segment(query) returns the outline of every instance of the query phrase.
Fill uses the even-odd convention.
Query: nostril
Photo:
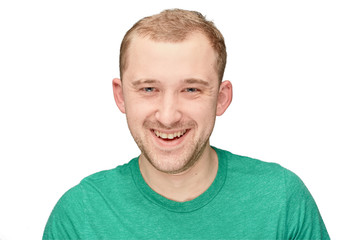
[[[160,110],[156,111],[155,116],[156,120],[163,124],[165,126],[171,126],[175,123],[180,121],[182,117],[181,111],[175,110],[175,108],[168,108],[166,109],[158,109]]]

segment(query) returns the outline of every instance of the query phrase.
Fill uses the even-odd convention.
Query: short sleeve
[[[290,171],[285,170],[286,200],[286,219],[287,239],[308,239],[306,240],[315,239],[330,239],[323,221],[321,217],[320,213],[314,200],[310,193],[304,184],[299,177]]]
[[[43,240],[68,239],[81,239],[81,230],[84,223],[85,214],[82,199],[83,201],[82,187],[78,185],[66,192],[60,199],[55,206],[49,218],[45,228],[43,236]]]

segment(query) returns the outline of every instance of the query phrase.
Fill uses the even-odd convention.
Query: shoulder
[[[106,193],[113,190],[115,185],[117,189],[126,189],[129,184],[133,182],[132,180],[131,165],[135,164],[136,158],[133,158],[130,162],[123,165],[120,165],[112,169],[100,171],[96,173],[90,175],[82,179],[78,184],[67,191],[59,200],[58,205],[64,205],[63,203],[71,201],[70,202],[82,201],[86,198],[91,198],[92,193],[96,193],[97,195],[101,192],[102,193]]]
[[[84,178],[80,183],[80,185],[97,184],[101,184],[116,180],[125,180],[131,176],[131,169],[130,165],[136,160],[134,159],[128,163],[121,165],[118,166],[112,169],[100,171],[90,175]]]
[[[128,190],[132,178],[131,175],[130,165],[134,161],[134,159],[127,164],[122,165],[112,169],[98,172],[86,177],[78,184],[67,191],[59,200],[55,206],[49,218],[44,232],[43,239],[80,239],[84,237],[84,230],[89,213],[93,209],[97,209],[102,204],[104,204],[104,199],[108,200],[115,196],[119,196]]]
[[[120,165],[112,169],[106,170],[101,171],[88,176],[81,180],[81,181],[78,185],[73,188],[77,188],[81,190],[83,199],[90,199],[96,196],[99,197],[99,195],[105,196],[111,196],[115,193],[121,194],[129,190],[129,187],[132,186],[133,182],[131,167],[135,162],[137,158],[130,160],[130,162],[123,165]]]
[[[248,157],[233,154],[227,151],[216,149],[220,160],[225,158],[228,163],[228,178],[230,186],[236,186],[231,190],[240,189],[240,198],[245,195],[244,199],[251,199],[252,202],[255,199],[268,208],[272,206],[273,212],[279,211],[280,220],[285,229],[285,235],[292,239],[297,237],[300,239],[329,239],[327,231],[315,202],[306,186],[300,178],[293,172],[275,163],[271,163],[262,161]]]
[[[242,186],[247,189],[248,188],[259,193],[272,192],[276,192],[279,201],[284,200],[292,196],[304,196],[308,195],[308,191],[300,178],[296,174],[277,163],[263,161],[245,156],[237,155],[225,150],[215,149],[218,154],[220,161],[227,161],[227,178],[229,182],[238,186]]]
[[[271,162],[267,162],[257,159],[245,156],[234,154],[228,151],[214,148],[216,151],[220,160],[226,161],[228,165],[228,171],[235,172],[240,175],[244,174],[248,176],[251,175],[271,175],[282,176],[282,178],[284,174],[292,174],[292,172],[287,169],[276,163]]]

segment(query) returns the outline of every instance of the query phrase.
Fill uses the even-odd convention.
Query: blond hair
[[[227,54],[224,39],[220,31],[215,26],[213,22],[208,21],[200,12],[177,9],[172,9],[168,10],[165,10],[158,14],[141,19],[130,28],[125,35],[121,44],[120,51],[119,67],[120,69],[120,78],[122,79],[124,71],[126,70],[127,64],[127,51],[131,42],[132,37],[136,34],[141,37],[147,37],[152,40],[166,42],[179,42],[183,41],[192,33],[199,32],[205,35],[209,39],[210,44],[217,54],[217,64],[216,64],[219,81],[221,82],[222,80],[226,64],[226,60]]]

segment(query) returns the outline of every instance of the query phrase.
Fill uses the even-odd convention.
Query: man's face
[[[198,33],[190,36],[187,40],[177,43],[157,42],[144,38],[134,37],[128,50],[127,63],[127,68],[124,72],[122,82],[118,84],[122,90],[121,101],[118,105],[121,111],[126,113],[128,125],[131,133],[142,153],[140,158],[145,158],[158,170],[168,173],[180,173],[192,166],[204,152],[210,150],[209,138],[213,129],[218,105],[219,83],[216,67],[216,55],[205,36]]]

